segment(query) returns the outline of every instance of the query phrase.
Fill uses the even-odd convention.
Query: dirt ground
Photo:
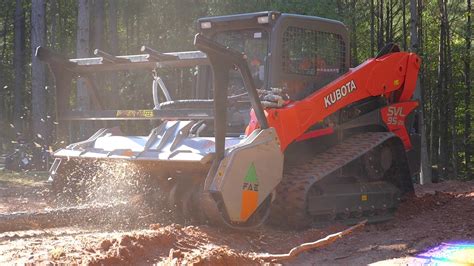
[[[26,174],[0,171],[0,213],[8,213],[20,211],[29,211],[41,209],[48,207],[47,200],[48,190],[45,185],[47,178],[47,173],[28,173]]]
[[[63,264],[116,265],[134,264],[143,265],[155,264],[170,265],[194,264],[201,265],[244,265],[265,263],[257,255],[265,253],[286,253],[294,246],[322,238],[329,234],[343,230],[347,226],[339,225],[318,229],[314,228],[303,231],[284,231],[270,227],[264,227],[255,231],[232,231],[205,225],[153,224],[142,229],[124,230],[86,226],[54,228],[0,233],[0,265],[16,263],[46,264],[50,262]],[[404,265],[411,264],[456,265],[461,264],[474,265],[474,182],[447,181],[442,183],[422,186],[416,186],[416,195],[402,203],[393,220],[384,223],[367,225],[361,230],[345,237],[326,247],[304,253],[294,259],[280,263],[291,265]],[[0,178],[0,215],[23,210],[39,210],[48,206],[45,200],[44,177],[30,178],[28,182],[15,181],[11,183]]]

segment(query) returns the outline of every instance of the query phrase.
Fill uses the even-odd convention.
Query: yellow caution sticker
[[[396,79],[398,80],[394,80],[393,84],[395,85],[393,86],[398,86],[400,84],[400,80]]]
[[[361,194],[361,201],[367,201],[368,199],[368,195],[367,194],[363,194],[362,196]]]
[[[124,156],[126,156],[130,157],[134,155],[134,152],[131,150],[126,150],[122,152],[123,157]]]
[[[148,117],[146,118],[153,117],[153,114],[154,116],[153,110],[117,110],[116,115],[116,117]]]

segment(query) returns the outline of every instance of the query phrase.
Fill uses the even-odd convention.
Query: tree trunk
[[[0,129],[6,133],[8,126],[7,128],[8,123],[7,108],[8,105],[6,104],[7,92],[5,86],[7,86],[6,81],[6,76],[4,71],[5,53],[7,44],[6,40],[7,32],[7,28],[9,16],[4,14],[3,21],[2,39],[3,41],[2,52],[0,60]],[[2,152],[6,145],[6,140],[2,138],[5,136],[0,135],[0,152]],[[7,135],[9,134],[4,134]]]
[[[436,170],[432,176],[432,180],[435,184],[438,180],[439,174],[438,162],[439,164],[439,139],[438,122],[439,124],[438,116],[439,104],[438,99],[439,97],[437,91],[433,90],[430,95],[431,116],[430,123],[430,156],[432,165],[436,165]]]
[[[423,8],[424,8],[423,4],[423,0],[417,0],[418,4],[417,11],[418,17],[417,15],[418,29],[418,36],[417,44],[418,42],[418,47],[417,49],[420,54],[424,54],[423,46],[424,42],[423,37]],[[427,63],[423,64],[426,68]]]
[[[14,124],[16,133],[19,134],[23,133],[23,127],[25,116],[24,107],[23,109],[24,102],[23,95],[25,88],[25,64],[24,60],[25,46],[25,16],[23,8],[23,0],[16,0],[16,4],[14,20],[14,71],[15,75],[14,90]]]
[[[378,0],[379,2],[378,17],[379,21],[378,25],[378,51],[380,51],[384,46],[385,45],[384,40],[384,18],[383,13],[384,15],[383,1],[385,0]]]
[[[8,42],[7,41],[8,25],[9,25],[8,21],[10,17],[9,16],[7,11],[7,15],[4,18],[3,23],[3,27],[2,36],[3,42],[2,53],[2,57],[1,55],[2,61],[0,62],[5,62],[6,53],[7,49]]]
[[[386,2],[386,14],[385,31],[386,37],[384,45],[392,41],[392,38],[390,30],[391,26],[391,14],[390,16],[391,10],[391,5],[392,1],[390,0],[388,0],[387,4]]]
[[[453,66],[451,50],[451,32],[449,20],[448,15],[447,1],[444,1],[444,9],[446,13],[445,17],[446,35],[446,62],[445,66],[446,82],[446,96],[448,100],[449,115],[451,127],[451,155],[448,157],[452,159],[451,165],[453,177],[457,179],[458,173],[458,162],[457,158],[458,154],[457,142],[456,117],[455,89],[452,86],[452,68]],[[448,135],[448,133],[445,134]]]
[[[418,29],[417,24],[419,17],[418,19],[417,1],[415,0],[410,0],[410,50],[415,52],[419,52],[419,46]],[[404,26],[405,24],[405,17],[404,19]],[[404,27],[404,32],[406,29],[406,27]],[[406,0],[402,0],[403,2]]]
[[[407,35],[406,18],[406,0],[401,0],[402,2],[402,31],[403,37],[402,35],[403,43],[403,50],[406,51],[407,51]],[[416,26],[415,29],[416,31]]]
[[[374,22],[375,24],[375,15],[374,4],[374,0],[370,0],[370,39],[370,53],[371,57],[374,57],[375,35],[374,28],[375,27]]]
[[[43,145],[47,145],[45,138],[48,134],[46,122],[46,91],[45,87],[46,83],[46,75],[45,66],[35,55],[36,47],[45,45],[45,35],[46,31],[45,18],[45,0],[32,0],[31,27],[31,37],[32,59],[32,120],[33,130],[32,130],[36,137],[35,141]]]
[[[79,58],[90,57],[89,36],[89,23],[90,17],[89,4],[89,0],[78,0],[78,17],[77,40],[76,48],[77,52],[77,57]],[[79,80],[77,88],[78,108],[82,110],[87,110],[89,107],[89,97],[87,93],[86,86],[83,80]]]
[[[448,159],[447,154],[448,147],[447,142],[447,129],[448,125],[447,121],[447,109],[445,103],[447,102],[446,95],[446,62],[447,64],[446,55],[446,11],[444,7],[444,0],[440,0],[438,1],[440,16],[440,27],[439,50],[438,75],[438,79],[437,104],[439,106],[438,113],[438,128],[439,138],[438,153],[439,155],[438,170],[440,177],[446,177],[447,159]]]
[[[90,29],[89,30],[90,22],[90,11],[89,0],[78,0],[77,37],[76,49],[78,58],[90,57],[89,37]],[[89,110],[90,105],[90,101],[85,82],[81,77],[77,81],[77,109],[81,111]],[[86,123],[81,123],[79,137],[84,138],[87,134]]]
[[[111,52],[116,55],[119,53],[118,44],[119,40],[118,39],[118,33],[117,26],[118,28],[117,15],[117,2],[115,1],[109,1],[109,23],[110,23],[109,27],[110,33],[109,31],[110,37],[110,44]]]
[[[352,66],[357,66],[358,64],[358,59],[357,40],[357,34],[356,15],[357,15],[356,8],[356,0],[352,0],[351,3],[351,24],[352,28],[351,31],[351,37],[352,41],[351,46],[352,50],[352,54],[351,58],[352,62]]]
[[[428,155],[427,147],[426,124],[424,117],[424,101],[423,103],[424,96],[423,87],[419,75],[419,81],[417,85],[417,90],[420,90],[418,94],[421,102],[420,114],[419,121],[419,125],[421,132],[421,147],[420,151],[421,161],[420,184],[424,184],[431,183],[431,164]],[[418,24],[419,19],[418,17],[417,0],[410,0],[410,50],[416,53],[420,52],[419,51]],[[405,10],[405,3],[404,8]]]
[[[442,103],[448,103],[444,105],[443,119],[444,125],[441,132],[442,135],[440,148],[441,146],[440,156],[442,159],[441,163],[443,171],[442,170],[443,176],[447,178],[449,175],[449,168],[450,164],[449,161],[451,157],[450,154],[451,150],[449,145],[450,135],[449,137],[450,116],[450,112],[451,112],[449,103],[450,99],[449,93],[450,81],[449,71],[451,66],[450,61],[451,61],[448,55],[449,43],[449,35],[448,12],[446,4],[448,0],[442,0],[443,7],[442,8],[444,15],[442,16],[444,20],[444,56],[443,73],[444,77],[443,80]]]
[[[472,179],[471,159],[471,155],[470,136],[472,132],[471,129],[471,115],[470,111],[471,105],[471,96],[472,98],[471,89],[471,64],[472,60],[471,53],[471,46],[472,28],[471,19],[472,5],[471,0],[467,0],[467,8],[466,12],[467,16],[466,27],[466,34],[465,38],[466,48],[464,59],[465,92],[464,103],[467,110],[465,114],[464,125],[464,140],[465,164],[466,178]]]
[[[66,33],[67,25],[67,16],[66,16],[60,13],[66,12],[67,6],[67,4],[63,2],[59,1],[57,1],[58,7],[58,15],[60,23],[59,22],[58,33],[59,34],[58,38],[59,43],[65,43],[69,36],[67,32]],[[66,45],[60,45],[58,50],[61,54],[65,54]]]
[[[136,15],[135,13],[136,21],[135,19],[136,27],[136,38],[137,42],[135,42],[139,45],[141,45],[141,41],[140,28],[141,24],[142,26],[141,20],[142,16],[141,15],[141,5],[137,5],[136,8]],[[178,2],[180,1],[176,1],[174,2]]]
[[[126,35],[126,48],[125,53],[128,54],[130,43],[130,33],[131,29],[130,24],[130,12],[125,12],[124,15],[124,20]],[[127,8],[130,9],[130,2],[127,1]]]
[[[93,29],[94,35],[94,46],[93,48],[101,49],[101,50],[105,49],[104,36],[104,31],[105,25],[104,21],[105,15],[105,11],[104,0],[94,0],[94,31]]]
[[[61,34],[57,26],[61,24],[59,21],[60,17],[59,15],[60,5],[60,1],[49,1],[49,16],[50,20],[46,37],[48,40],[48,47],[55,51],[59,51],[58,43],[58,34]],[[57,115],[55,102],[56,97],[56,93],[54,89],[48,89],[47,92],[47,97],[48,101],[47,108],[47,119],[46,123],[49,130],[50,134],[48,134],[48,143],[52,143],[52,142],[57,140],[58,133],[64,133],[59,131],[54,122],[57,120],[56,113]],[[46,75],[46,83],[49,88],[54,88],[54,77],[51,75]],[[65,46],[63,42],[59,42],[61,45],[59,46]]]
[[[105,38],[105,5],[104,0],[94,0],[93,11],[93,20],[94,22],[92,31],[93,33],[93,49],[97,49],[104,50],[106,49]],[[107,75],[95,75],[94,79],[97,86],[100,88],[104,87]],[[94,121],[91,126],[96,127],[96,126],[103,127],[108,127],[107,124],[108,121]]]
[[[57,1],[52,1],[51,4],[51,16],[50,14],[51,20],[50,24],[51,22],[49,37],[50,44],[49,44],[52,49],[56,50],[57,38],[57,32],[58,18],[59,6],[59,2]]]
[[[119,43],[117,25],[118,27],[117,16],[117,1],[109,1],[109,36],[111,53],[115,55],[119,55]],[[111,81],[112,95],[111,99],[112,101],[110,105],[112,109],[119,109],[120,107],[119,102],[120,104],[119,90],[117,81],[118,77],[117,73],[111,73]]]

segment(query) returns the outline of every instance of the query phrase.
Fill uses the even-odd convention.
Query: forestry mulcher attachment
[[[55,152],[55,161],[51,169],[53,191],[59,199],[74,202],[88,196],[84,191],[92,172],[110,168],[112,175],[116,164],[122,163],[139,173],[140,178],[130,175],[140,185],[149,205],[168,209],[184,218],[193,218],[238,228],[252,228],[267,221],[293,227],[305,227],[316,223],[337,220],[351,223],[364,219],[376,221],[386,219],[404,194],[413,190],[411,178],[419,171],[419,129],[418,102],[414,97],[421,60],[416,54],[400,51],[396,44],[388,44],[376,56],[351,69],[348,31],[341,22],[317,17],[271,12],[252,13],[198,19],[194,45],[200,51],[161,53],[144,46],[140,55],[115,56],[99,50],[94,51],[98,57],[68,60],[41,47],[37,48],[37,57],[48,63],[55,77],[59,120],[155,120],[155,126],[147,136],[126,136],[118,128],[102,128],[86,140],[72,144]],[[143,110],[103,110],[95,78],[103,72],[137,70],[146,70],[154,74],[152,89],[154,108]],[[176,90],[169,91],[166,79],[158,77],[160,69],[175,69],[192,68],[192,86],[180,89],[190,91],[191,99],[176,100]],[[84,111],[70,111],[71,81],[78,77],[85,79],[91,100],[91,109]]]

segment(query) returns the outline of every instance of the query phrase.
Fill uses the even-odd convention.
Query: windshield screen
[[[255,83],[256,87],[260,88],[264,85],[265,75],[265,67],[267,59],[268,49],[268,34],[260,29],[248,29],[246,30],[241,30],[220,32],[215,35],[215,40],[219,43],[240,52],[244,52],[247,56],[247,61]],[[237,71],[229,71],[229,95],[238,95],[246,92],[240,73]]]

